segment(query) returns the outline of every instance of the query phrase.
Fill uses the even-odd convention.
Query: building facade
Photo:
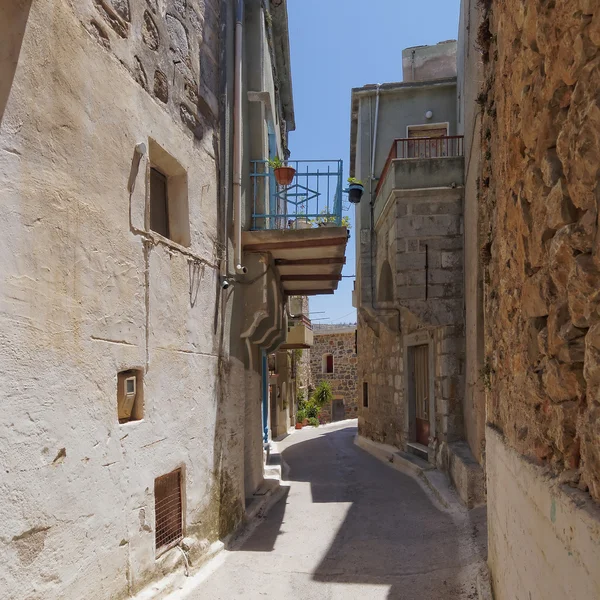
[[[284,191],[267,172],[260,190],[253,173],[273,155],[288,157],[287,134],[294,126],[286,2],[242,1],[20,0],[0,5],[0,184],[6,216],[0,250],[0,313],[4,349],[0,354],[4,417],[0,432],[2,454],[0,552],[0,588],[7,597],[67,599],[128,597],[167,574],[195,568],[210,554],[212,544],[237,528],[263,479],[263,454],[269,435],[267,356],[288,338],[288,297],[335,288],[347,237],[345,227],[290,231],[280,226],[289,220]],[[323,246],[330,252],[316,284],[303,271],[306,260],[317,260]],[[291,257],[300,262],[284,272]]]
[[[465,480],[459,491],[468,505],[483,501],[483,475],[465,441],[465,422],[463,409],[465,360],[464,281],[464,167],[463,136],[458,134],[457,110],[456,41],[403,50],[404,82],[359,88],[352,90],[351,173],[365,184],[367,200],[356,207],[356,221],[360,234],[356,240],[357,273],[354,302],[358,310],[359,389],[367,399],[359,403],[359,434],[419,455],[448,472],[455,482]]]
[[[356,418],[358,414],[357,369],[358,361],[356,351],[356,325],[317,325],[314,329],[314,344],[310,351],[310,366],[312,386],[316,387],[322,381],[328,381],[332,387],[333,397],[331,403],[322,407],[320,417],[320,422],[329,422],[347,419]]]
[[[467,506],[488,500],[489,567],[496,599],[595,598],[600,595],[598,481],[597,354],[594,343],[598,281],[596,184],[600,161],[594,92],[598,87],[598,9],[594,3],[582,2],[575,9],[567,3],[497,3],[462,0],[455,81],[448,43],[403,51],[404,83],[353,89],[352,158],[356,176],[364,181],[373,206],[363,203],[357,208],[358,227],[355,303],[359,310],[358,342],[359,378],[367,398],[359,407],[359,434],[411,451],[422,424],[416,418],[418,398],[430,400],[429,426],[427,452],[430,461],[447,472]],[[426,140],[415,140],[411,128],[424,129]],[[386,163],[385,150],[387,135],[394,138]],[[449,91],[443,108],[439,105],[446,85]],[[420,85],[422,94],[415,109],[415,96]]]

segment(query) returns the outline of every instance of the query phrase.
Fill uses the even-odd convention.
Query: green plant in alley
[[[316,406],[317,404],[319,408],[332,401],[333,397],[333,393],[331,385],[328,381],[322,380],[318,385],[311,396],[310,400],[315,402]]]
[[[349,177],[347,180],[347,182],[351,185],[364,185],[362,181],[354,177]]]
[[[268,160],[268,162],[269,166],[273,169],[277,169],[283,167],[284,165],[279,156],[276,156]]]

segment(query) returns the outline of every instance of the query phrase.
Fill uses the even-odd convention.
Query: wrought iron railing
[[[265,160],[251,162],[251,186],[253,197],[252,228],[256,230],[291,229],[302,229],[328,225],[341,225],[342,220],[343,160],[321,161],[316,160],[298,161],[287,161],[287,166],[293,167],[296,171],[293,181],[289,186],[278,186],[273,171]]]
[[[399,138],[394,140],[385,165],[380,177],[376,190],[376,195],[384,181],[391,164],[393,160],[400,159],[422,159],[452,157],[459,157],[464,155],[464,136],[444,136],[442,137],[418,138]]]

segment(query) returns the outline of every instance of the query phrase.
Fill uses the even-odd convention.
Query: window
[[[325,373],[330,374],[334,372],[334,358],[332,354],[324,354],[322,358],[322,372]]]
[[[149,229],[183,246],[189,246],[191,242],[189,217],[187,173],[181,164],[153,140],[149,140],[149,156],[150,166],[148,196]]]
[[[368,408],[369,404],[368,389],[368,382],[363,382],[363,406],[364,408]]]
[[[169,238],[168,192],[167,181],[167,177],[155,168],[151,168],[150,179],[150,229],[168,238]]]
[[[144,404],[143,395],[143,371],[140,369],[130,369],[119,372],[117,376],[117,411],[120,424],[143,419]]]
[[[180,468],[172,472],[157,478],[154,484],[155,506],[155,547],[157,552],[165,551],[178,543],[183,537],[182,498],[182,473]]]

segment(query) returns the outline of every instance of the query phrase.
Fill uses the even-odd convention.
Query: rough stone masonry
[[[486,359],[484,373],[488,388],[487,423],[501,433],[508,446],[590,495],[596,502],[600,501],[600,266],[598,219],[600,148],[600,6],[596,0],[508,0],[503,3],[487,1],[478,37],[485,65],[486,84],[478,99],[483,112],[483,166],[479,183],[481,215],[480,248],[485,271]]]
[[[314,344],[310,351],[311,380],[314,387],[324,380],[331,383],[334,399],[343,399],[345,418],[356,418],[358,410],[357,389],[357,359],[355,345],[355,338],[356,326],[337,326],[316,328],[314,332]],[[334,363],[333,373],[325,373],[323,368],[323,357],[327,354],[332,354]],[[332,420],[332,405],[327,405],[322,408],[320,416],[321,421],[328,422]]]

